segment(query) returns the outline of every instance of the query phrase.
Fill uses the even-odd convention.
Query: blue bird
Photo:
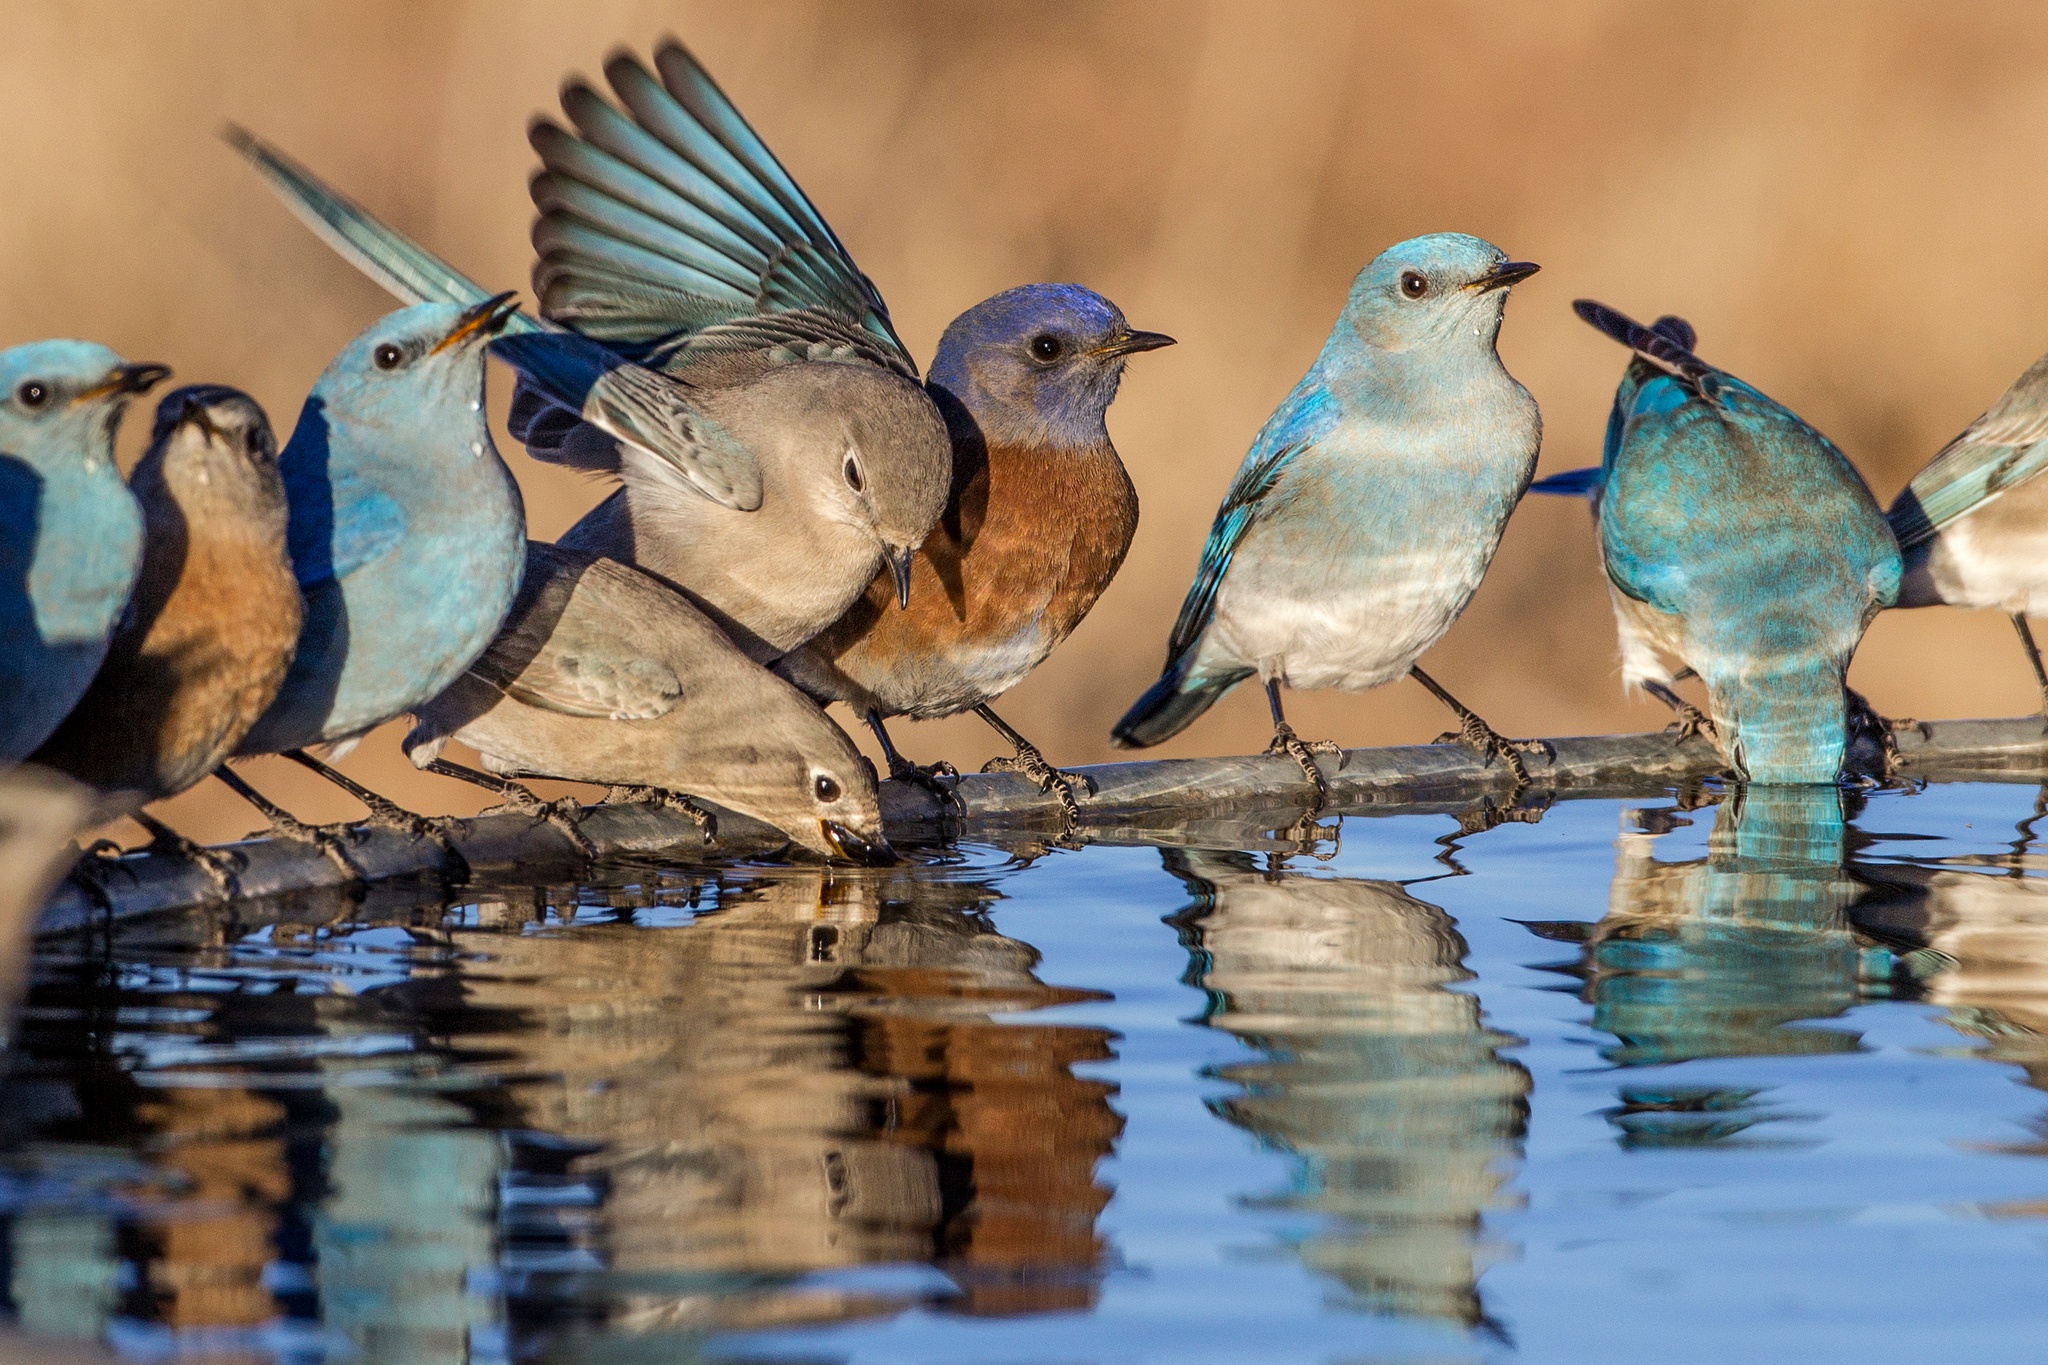
[[[1434,234],[1392,246],[1360,271],[1319,358],[1262,428],[1222,503],[1170,640],[1164,673],[1117,724],[1112,735],[1120,746],[1154,745],[1181,731],[1234,685],[1256,674],[1265,685],[1276,731],[1268,753],[1288,753],[1301,767],[1321,805],[1327,787],[1312,755],[1338,746],[1302,743],[1283,718],[1279,686],[1365,691],[1411,674],[1459,717],[1457,738],[1527,779],[1519,751],[1414,664],[1460,615],[1488,568],[1509,515],[1529,484],[1541,437],[1536,401],[1503,367],[1495,349],[1508,289],[1538,269],[1469,234]]]
[[[114,437],[128,400],[170,374],[164,365],[125,363],[107,347],[83,341],[51,340],[0,350],[0,700],[0,765],[21,761],[47,739],[87,690],[109,647],[140,568],[143,544],[143,516],[114,462]]]
[[[972,709],[1017,750],[1014,757],[994,759],[984,770],[1020,771],[1059,796],[1070,823],[1078,820],[1077,779],[1060,772],[988,705],[1035,669],[1078,625],[1120,568],[1137,526],[1138,497],[1109,439],[1105,418],[1130,355],[1172,344],[1164,334],[1135,330],[1108,299],[1076,284],[1032,284],[999,293],[956,318],[941,338],[928,382],[952,433],[954,470],[947,511],[914,560],[909,604],[893,611],[894,583],[880,574],[852,610],[777,664],[777,669],[820,702],[841,701],[866,718],[890,760],[891,776],[926,782],[951,765],[918,768],[899,757],[883,723],[887,717],[938,718]]]
[[[1797,416],[1741,380],[1700,360],[1672,328],[1649,329],[1600,304],[1581,299],[1574,306],[1582,318],[1635,353],[1617,391],[1604,449],[1598,509],[1603,554],[1625,645],[1683,660],[1708,688],[1715,737],[1739,777],[1762,783],[1832,783],[1841,771],[1847,738],[1845,673],[1868,622],[1898,597],[1901,571],[1898,547],[1864,481],[1837,448]]]
[[[288,547],[305,608],[296,651],[278,694],[235,750],[239,756],[283,753],[326,775],[371,807],[374,818],[418,830],[420,821],[302,753],[307,746],[327,745],[344,754],[362,734],[437,697],[492,642],[517,592],[526,554],[523,509],[517,486],[492,441],[484,410],[484,347],[511,314],[510,294],[463,309],[447,303],[422,303],[385,316],[352,341],[321,374],[278,461],[289,505]],[[281,831],[294,829],[263,805]],[[221,770],[239,792],[247,785]]]
[[[2043,356],[1917,474],[1886,513],[1905,559],[1900,608],[1943,604],[2007,612],[2027,654],[2048,715],[2048,672],[2026,617],[2048,611],[2048,478],[2039,477],[2048,467],[2048,356]]]

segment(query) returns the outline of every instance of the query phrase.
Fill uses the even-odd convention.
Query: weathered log
[[[1112,763],[1079,769],[1096,787],[1083,804],[1082,838],[1103,842],[1235,842],[1261,823],[1269,831],[1283,827],[1304,810],[1305,783],[1293,761],[1280,755]],[[524,815],[500,814],[457,823],[448,848],[388,830],[363,830],[353,837],[345,852],[364,885],[422,879],[438,885],[512,872],[534,881],[574,878],[581,858],[562,831]],[[1322,764],[1330,786],[1329,814],[1459,811],[1504,798],[1514,789],[1509,773],[1458,745],[1355,749]],[[1656,733],[1559,739],[1528,761],[1533,785],[1519,799],[1647,795],[1721,771],[1720,757],[1708,742]],[[882,786],[883,812],[892,839],[1053,835],[1062,831],[1059,802],[1021,774],[963,776],[953,811],[924,789],[890,781]],[[1918,778],[2048,781],[2048,733],[2039,719],[1933,721],[1899,732],[1904,773]],[[74,929],[108,915],[124,919],[221,901],[221,889],[205,871],[181,859],[140,852],[96,866],[97,896],[73,880],[57,889],[40,922],[44,932]],[[735,814],[721,812],[719,840],[708,848],[685,816],[653,805],[623,804],[588,808],[579,828],[601,855],[658,854],[681,866],[781,854],[788,844],[775,830]],[[326,891],[350,885],[350,873],[319,849],[287,840],[254,839],[222,847],[240,864],[235,880],[241,898],[260,898]]]

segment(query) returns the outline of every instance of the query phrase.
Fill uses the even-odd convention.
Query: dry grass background
[[[1512,302],[1501,351],[1544,408],[1546,472],[1593,461],[1621,354],[1567,311],[1585,293],[1641,314],[1681,311],[1700,327],[1703,352],[1801,411],[1849,451],[1884,499],[2048,344],[2048,9],[2029,4],[1658,5],[1559,0],[1544,4],[840,3],[139,3],[84,7],[7,0],[0,89],[12,171],[0,218],[0,342],[74,334],[254,392],[287,432],[304,391],[331,355],[390,301],[296,225],[214,136],[225,118],[245,122],[490,285],[524,285],[529,265],[526,125],[570,71],[594,74],[607,51],[673,33],[692,44],[879,282],[912,349],[925,358],[948,318],[982,296],[1027,279],[1077,279],[1183,345],[1135,361],[1110,426],[1143,498],[1143,520],[1126,570],[1076,636],[1002,708],[1064,762],[1107,758],[1107,726],[1152,676],[1214,505],[1254,430],[1314,356],[1355,269],[1388,243],[1426,230],[1470,230],[1546,267]],[[1661,709],[1620,696],[1607,606],[1582,506],[1534,499],[1516,515],[1486,586],[1428,664],[1445,683],[1511,734],[1560,734],[1661,725]],[[1854,680],[1894,714],[2010,714],[2032,709],[2033,686],[2002,619],[1926,610],[1881,619],[1859,658]],[[1292,708],[1302,731],[1362,744],[1427,740],[1444,719],[1420,688],[1402,683],[1370,695],[1305,695]],[[369,739],[344,766],[425,809],[470,811],[482,794],[409,772],[388,732]],[[558,534],[604,490],[527,460],[506,440],[538,536]],[[1262,701],[1244,689],[1162,754],[1244,751],[1266,738]],[[913,754],[976,762],[996,750],[972,718],[902,729]],[[221,793],[203,788],[169,810],[206,838],[241,832],[251,819]],[[273,759],[252,771],[319,818],[353,808]]]

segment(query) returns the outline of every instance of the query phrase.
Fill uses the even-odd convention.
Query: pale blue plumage
[[[143,537],[142,515],[114,463],[113,437],[127,400],[169,373],[159,365],[127,365],[108,348],[87,341],[34,342],[0,352],[0,763],[16,762],[35,750],[85,693],[107,650],[140,568]]]
[[[447,687],[492,640],[515,594],[526,555],[523,514],[517,487],[492,442],[483,411],[483,345],[505,316],[505,304],[488,300],[467,311],[449,303],[421,304],[392,313],[361,334],[332,362],[315,386],[279,462],[290,505],[289,546],[305,602],[305,619],[296,656],[279,695],[241,744],[241,754],[273,753],[352,738],[429,700]]]
[[[1617,392],[1598,486],[1601,545],[1625,639],[1687,663],[1705,681],[1720,742],[1738,773],[1758,782],[1832,782],[1841,768],[1846,739],[1844,675],[1869,619],[1897,598],[1901,571],[1897,546],[1864,482],[1840,451],[1798,417],[1750,385],[1699,360],[1662,322],[1654,332],[1594,303],[1580,302],[1580,315],[1636,352]]]
[[[1533,469],[1541,429],[1534,401],[1503,368],[1494,349],[1507,288],[1534,271],[1475,237],[1440,233],[1398,244],[1359,272],[1341,316],[1312,368],[1262,429],[1224,500],[1170,640],[1165,673],[1114,729],[1118,743],[1142,746],[1170,738],[1237,682],[1256,674],[1267,682],[1282,743],[1294,743],[1279,716],[1277,686],[1363,690],[1403,677],[1456,619],[1476,588]],[[1460,706],[1470,737],[1497,751],[1502,742]]]

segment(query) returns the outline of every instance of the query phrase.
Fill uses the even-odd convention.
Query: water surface
[[[1446,847],[1447,815],[1354,816],[1309,852],[1144,846],[930,850],[889,873],[613,864],[593,883],[240,908],[47,945],[0,1111],[0,1308],[36,1331],[109,1341],[139,1359],[263,1361],[1245,1361],[2030,1360],[2048,1353],[2048,865],[2031,851],[2034,787],[1952,784],[1841,800],[1829,790],[1575,801]]]

